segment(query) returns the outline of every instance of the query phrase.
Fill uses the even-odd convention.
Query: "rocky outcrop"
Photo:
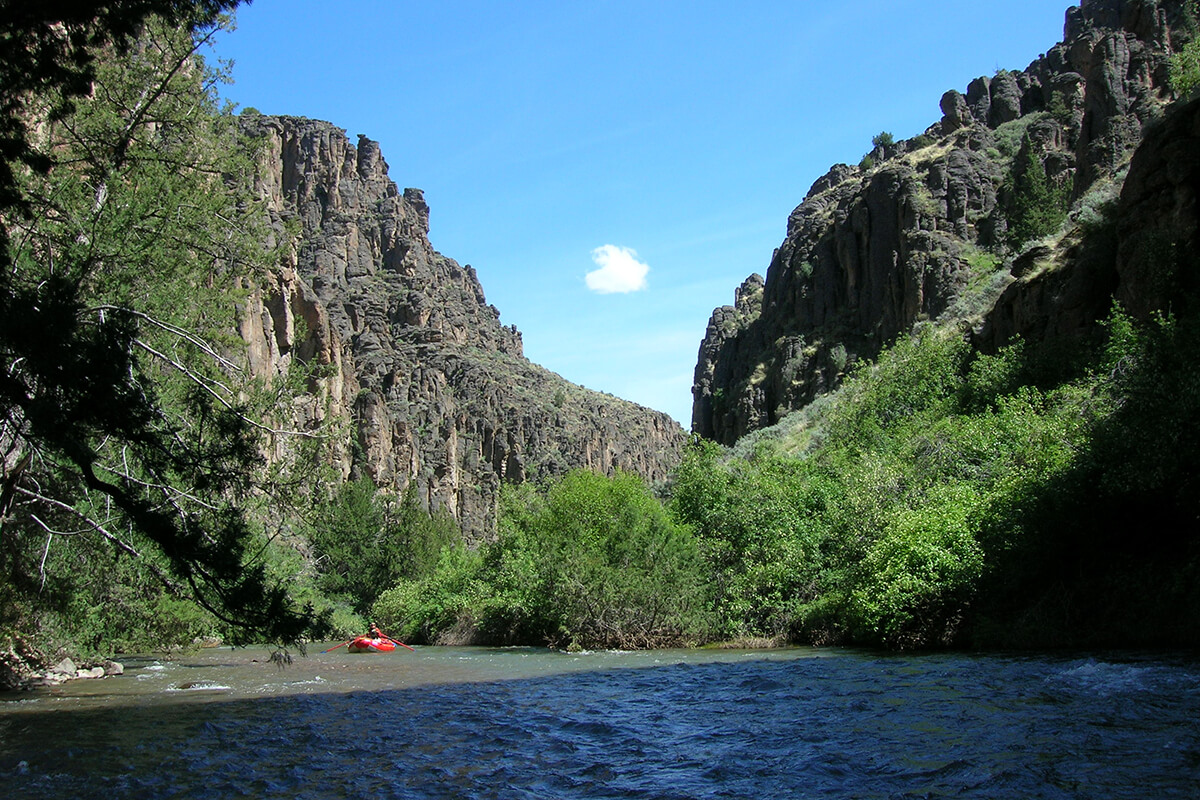
[[[428,239],[429,210],[419,189],[397,190],[376,142],[360,136],[356,146],[334,125],[305,119],[246,115],[242,126],[260,153],[257,190],[266,201],[281,258],[280,267],[248,296],[240,327],[254,374],[276,381],[301,365],[310,371],[309,391],[293,410],[292,427],[309,431],[328,420],[344,420],[347,434],[330,445],[327,457],[342,477],[363,475],[398,493],[413,485],[427,507],[449,509],[472,540],[493,532],[499,484],[556,475],[576,466],[603,472],[633,470],[652,482],[662,480],[679,458],[686,434],[669,416],[576,386],[524,359],[520,332],[499,322],[499,311],[487,302],[475,271],[435,251]],[[290,445],[286,434],[274,440],[278,454]]]
[[[1092,0],[1067,11],[1063,41],[1020,72],[1003,71],[971,81],[964,93],[953,89],[941,97],[942,118],[916,139],[878,145],[858,167],[838,165],[816,183],[790,217],[786,237],[770,262],[756,314],[717,309],[702,344],[694,381],[693,431],[729,445],[745,433],[773,423],[836,385],[848,364],[875,357],[883,346],[924,319],[966,318],[978,327],[980,342],[994,345],[1014,336],[1075,336],[1108,310],[1119,276],[1102,238],[1082,235],[1051,244],[1018,240],[1022,189],[1035,169],[1072,210],[1080,228],[1094,224],[1099,198],[1116,196],[1144,128],[1160,119],[1170,99],[1168,60],[1186,33],[1183,1],[1169,0]]]
[[[71,680],[94,679],[124,675],[124,667],[120,662],[105,660],[89,667],[79,666],[70,658],[63,658],[51,666],[45,655],[24,641],[9,639],[4,648],[0,650],[0,691],[22,690],[46,686],[56,686]]]
[[[1148,129],[1144,141],[1133,157],[1122,191],[1116,218],[1117,241],[1115,266],[1118,282],[1115,295],[1125,308],[1138,317],[1147,317],[1156,312],[1195,311],[1187,305],[1200,295],[1200,99],[1173,110],[1162,122]]]

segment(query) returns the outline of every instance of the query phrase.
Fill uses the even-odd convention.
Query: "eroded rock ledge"
[[[859,166],[837,165],[817,181],[789,218],[787,236],[773,256],[763,281],[754,276],[737,291],[737,304],[715,310],[700,350],[693,386],[693,431],[727,444],[756,429],[768,426],[837,385],[855,360],[875,358],[882,347],[923,320],[966,319],[978,328],[981,345],[994,346],[1013,336],[1074,337],[1088,330],[1108,309],[1120,280],[1130,285],[1103,247],[1080,245],[1079,237],[1026,251],[1008,235],[1013,200],[1010,180],[1032,158],[1053,184],[1064,187],[1081,218],[1118,195],[1134,150],[1171,103],[1168,61],[1189,34],[1182,0],[1091,0],[1067,11],[1063,40],[1022,70],[972,80],[965,91],[949,90],[940,100],[941,119],[920,136],[899,142],[881,141]],[[749,292],[762,294],[752,304],[745,302]],[[1155,180],[1139,177],[1139,187]],[[1122,264],[1133,259],[1122,250]]]
[[[312,427],[329,418],[345,421],[348,434],[331,448],[329,458],[342,477],[368,476],[382,487],[401,492],[413,485],[425,506],[450,510],[472,540],[494,533],[499,485],[557,475],[579,466],[605,473],[620,469],[635,472],[651,482],[662,481],[679,458],[686,434],[668,415],[577,386],[525,359],[518,329],[500,323],[500,311],[487,302],[476,271],[436,252],[428,239],[429,209],[420,190],[396,188],[377,143],[361,135],[353,145],[342,130],[320,120],[243,115],[243,129],[259,148],[257,191],[267,204],[277,244],[283,244],[283,262],[246,301],[241,328],[254,374],[278,380],[297,361],[322,367],[306,398],[293,409],[292,426]],[[276,445],[280,454],[289,444],[283,438]]]

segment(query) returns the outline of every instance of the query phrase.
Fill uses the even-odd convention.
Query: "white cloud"
[[[585,280],[589,289],[600,294],[619,293],[627,293],[642,290],[647,287],[646,277],[650,266],[637,260],[637,253],[630,248],[607,244],[593,250],[591,254],[593,260],[599,268],[586,274]]]

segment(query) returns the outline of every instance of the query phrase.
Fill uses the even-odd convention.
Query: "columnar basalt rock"
[[[260,153],[257,189],[266,202],[274,234],[285,255],[278,269],[249,295],[241,328],[253,374],[272,379],[282,375],[297,361],[321,367],[290,422],[304,429],[330,418],[344,421],[348,433],[330,448],[329,459],[344,478],[362,475],[397,493],[413,485],[426,507],[447,509],[457,518],[470,540],[492,535],[500,484],[550,476],[579,466],[602,472],[628,470],[660,482],[679,459],[686,433],[667,415],[576,386],[524,359],[520,332],[499,322],[499,310],[487,303],[476,271],[436,252],[428,239],[429,210],[419,189],[397,190],[377,143],[360,135],[356,146],[333,124],[297,118],[243,115],[243,128]]]
[[[1030,154],[1053,186],[1078,205],[1096,187],[1120,182],[1145,126],[1160,118],[1170,100],[1168,60],[1187,30],[1183,0],[1092,0],[1067,11],[1063,41],[1020,72],[1003,71],[971,81],[964,94],[952,89],[941,97],[942,118],[919,137],[876,151],[857,168],[839,164],[817,181],[789,219],[787,236],[770,261],[758,314],[735,314],[718,308],[701,345],[694,383],[693,430],[729,445],[746,433],[770,424],[836,386],[847,364],[876,357],[882,347],[921,321],[957,315],[980,327],[979,340],[994,347],[1004,336],[1076,336],[1106,312],[1118,279],[1113,260],[1075,242],[1039,262],[1029,243],[1017,241],[1009,223],[1016,206],[1014,180],[1025,175]]]

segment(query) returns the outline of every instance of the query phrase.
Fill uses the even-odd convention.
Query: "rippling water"
[[[317,654],[278,670],[258,650],[212,651],[177,662],[131,661],[124,677],[8,697],[0,706],[0,796],[41,798],[360,798],[759,798],[1141,798],[1200,797],[1200,662],[1177,656],[1015,657],[947,655],[902,656],[823,650],[563,654],[524,649],[428,648],[412,653],[381,655]]]

